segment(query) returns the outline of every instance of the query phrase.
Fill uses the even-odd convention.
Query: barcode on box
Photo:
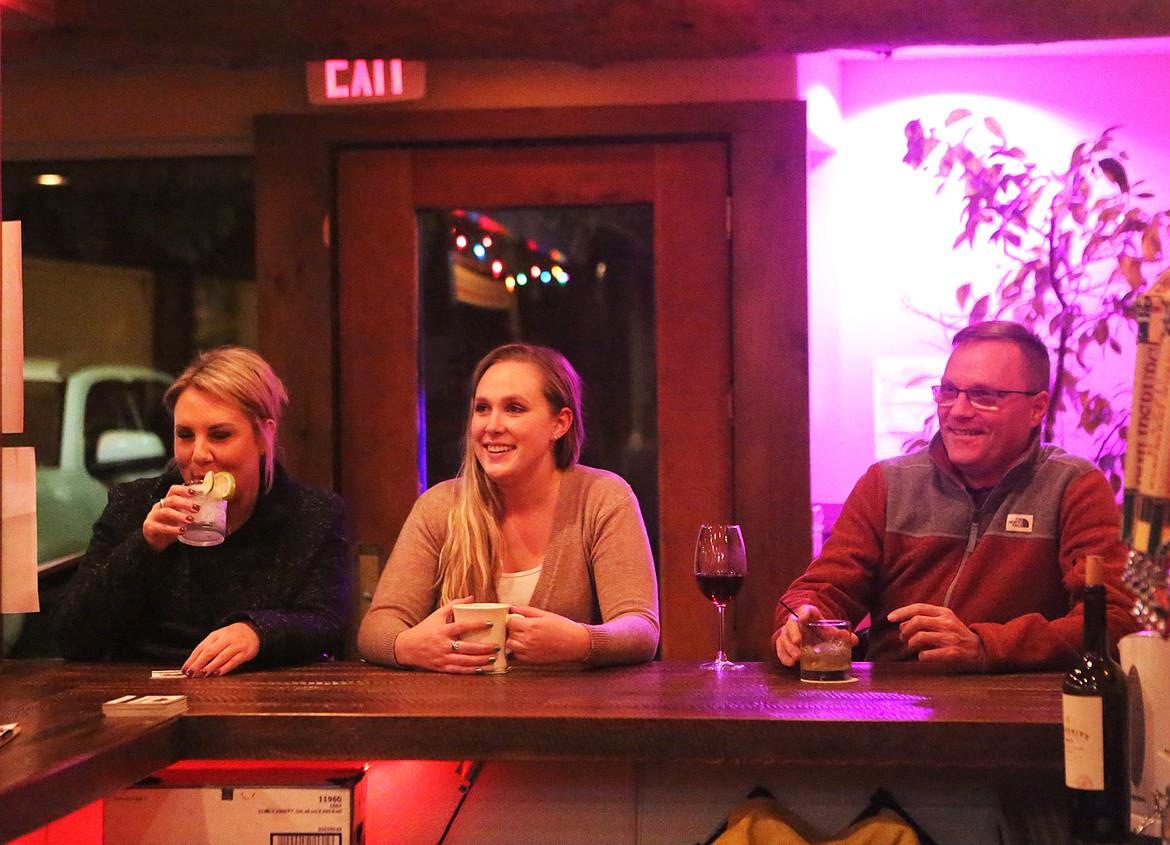
[[[340,845],[342,838],[340,833],[270,833],[270,845]]]

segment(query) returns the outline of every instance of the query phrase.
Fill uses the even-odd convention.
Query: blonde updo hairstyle
[[[288,395],[282,382],[267,362],[256,351],[240,346],[225,346],[200,353],[171,385],[164,395],[164,403],[172,416],[180,395],[189,388],[198,388],[219,400],[236,404],[249,419],[253,429],[265,442],[267,456],[262,461],[263,490],[269,492],[273,483],[275,462],[278,454],[278,431],[284,408],[288,402]],[[276,424],[270,428],[262,424],[269,419]]]
[[[437,577],[441,605],[468,595],[481,602],[494,597],[494,579],[500,568],[500,521],[503,516],[503,501],[498,487],[484,472],[476,456],[471,430],[475,393],[484,374],[495,364],[507,361],[530,364],[540,372],[543,394],[554,416],[566,407],[573,415],[569,428],[552,446],[557,469],[563,470],[577,463],[585,437],[582,409],[582,382],[575,369],[560,352],[547,347],[521,343],[513,343],[498,347],[487,354],[476,367],[470,381],[469,412],[464,437],[464,452],[455,504],[448,518],[448,530],[440,555]]]

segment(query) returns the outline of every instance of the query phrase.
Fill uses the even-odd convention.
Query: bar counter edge
[[[429,759],[433,760],[685,762],[721,765],[799,765],[834,770],[912,771],[943,779],[1008,783],[1057,778],[1063,763],[1059,674],[947,675],[917,666],[855,664],[855,682],[835,685],[803,685],[794,672],[767,664],[749,664],[741,671],[717,673],[678,661],[605,669],[518,669],[501,676],[451,676],[342,663],[243,673],[222,678],[153,680],[148,666],[7,661],[0,664],[0,722],[21,722],[22,733],[0,750],[0,841],[8,841],[179,760],[328,760]],[[126,693],[187,694],[189,710],[169,719],[105,718],[100,703]]]

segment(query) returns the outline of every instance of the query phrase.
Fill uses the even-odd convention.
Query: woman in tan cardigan
[[[395,544],[359,633],[359,649],[365,660],[385,665],[464,673],[484,671],[496,661],[490,645],[462,641],[461,636],[484,623],[453,622],[452,605],[464,601],[506,602],[521,617],[509,620],[506,644],[510,662],[522,664],[577,663],[607,665],[648,661],[655,655],[659,634],[656,574],[638,504],[628,484],[615,474],[577,464],[583,439],[580,379],[568,361],[554,349],[511,343],[491,351],[476,367],[460,477],[433,486],[417,501]]]

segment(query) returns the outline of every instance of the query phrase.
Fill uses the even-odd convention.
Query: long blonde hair
[[[172,415],[180,395],[188,388],[197,388],[221,400],[237,404],[249,419],[254,432],[265,440],[266,458],[262,459],[263,491],[268,492],[273,485],[274,468],[278,455],[278,430],[283,410],[289,400],[283,384],[271,367],[258,353],[246,347],[225,346],[200,353],[171,385],[164,395],[164,403]],[[262,425],[266,420],[273,420],[273,427]]]
[[[485,474],[476,457],[470,429],[475,393],[483,376],[492,365],[505,361],[517,361],[533,365],[541,374],[544,395],[554,415],[566,407],[573,413],[570,428],[554,443],[554,459],[558,469],[565,469],[577,462],[585,435],[582,414],[582,387],[580,377],[562,354],[550,348],[528,344],[514,343],[498,347],[487,354],[476,367],[470,382],[469,412],[464,437],[464,452],[455,504],[449,515],[446,538],[440,553],[438,575],[441,605],[467,595],[483,602],[494,593],[494,579],[500,568],[500,523],[503,516],[503,500],[497,485]]]

